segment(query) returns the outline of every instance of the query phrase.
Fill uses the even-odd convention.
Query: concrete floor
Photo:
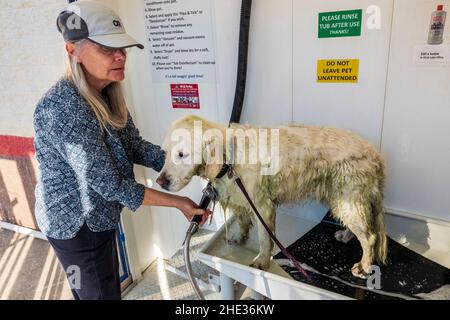
[[[0,300],[65,300],[72,299],[72,295],[62,268],[47,241],[0,228]],[[171,261],[157,260],[144,272],[143,277],[138,283],[134,284],[124,292],[124,299],[129,300],[140,299],[138,300],[161,299],[184,300],[197,299],[192,288],[191,284],[183,274],[184,272],[179,252]],[[210,270],[193,258],[193,267],[196,274],[207,275]],[[193,254],[198,248],[202,242],[208,240],[208,236],[199,232],[199,237],[193,240]],[[204,293],[207,299],[219,299],[219,293],[205,289]],[[178,274],[168,271],[167,268],[177,271]],[[176,268],[181,267],[180,272]]]
[[[124,295],[124,300],[196,300],[197,298],[190,282],[183,277],[166,270],[168,262],[164,260],[156,260],[145,272],[142,279]],[[219,293],[209,290],[202,290],[207,300],[215,300],[220,299]]]

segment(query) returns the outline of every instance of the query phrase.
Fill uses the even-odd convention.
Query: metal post
[[[221,290],[220,292],[222,301],[223,300],[235,300],[234,284],[234,280],[231,278],[227,276],[222,273],[220,273],[220,280]]]
[[[265,298],[266,297],[255,290],[252,289],[251,291],[250,298],[253,300],[264,300]]]

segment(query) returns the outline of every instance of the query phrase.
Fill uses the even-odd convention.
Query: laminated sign
[[[362,14],[362,10],[361,9],[357,10],[353,10],[330,12],[319,13],[318,30],[318,37],[321,38],[342,37],[359,36],[361,35]]]
[[[317,65],[317,82],[322,83],[322,82],[335,83],[358,83],[359,67],[359,59],[336,59],[334,60],[318,60]]]
[[[214,83],[216,78],[214,34],[215,27],[212,20],[213,12],[210,1],[202,0],[168,0],[162,1],[144,0],[144,10],[148,43],[146,47],[149,52],[151,61],[152,79],[154,83]]]

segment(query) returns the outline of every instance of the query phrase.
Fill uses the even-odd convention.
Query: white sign
[[[170,0],[162,1],[144,0],[146,31],[148,42],[147,48],[150,52],[152,73],[154,82],[173,83],[184,83],[215,82],[215,57],[211,5],[210,0]]]
[[[414,64],[417,66],[442,67],[446,67],[450,66],[450,45],[419,45],[414,47]]]

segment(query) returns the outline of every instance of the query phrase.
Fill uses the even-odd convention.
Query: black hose
[[[238,60],[237,75],[235,93],[233,108],[229,123],[239,123],[240,121],[243,105],[245,94],[246,80],[247,72],[248,50],[250,23],[252,0],[242,0],[241,7],[239,42]]]
[[[203,217],[202,215],[195,215],[191,221],[191,223],[186,233],[185,239],[183,243],[183,247],[184,257],[187,273],[193,289],[195,293],[200,300],[206,300],[200,289],[195,279],[190,260],[190,244],[191,238],[197,231]],[[215,201],[216,197],[212,186],[209,182],[206,188],[203,193],[202,198],[198,206],[203,209],[207,209],[212,201]]]
[[[187,231],[184,246],[184,251],[183,249],[187,273],[193,289],[199,300],[205,300],[205,297],[199,287],[195,279],[195,278],[190,261],[190,245],[191,237],[194,233]],[[191,226],[195,224],[193,223],[192,222]]]

